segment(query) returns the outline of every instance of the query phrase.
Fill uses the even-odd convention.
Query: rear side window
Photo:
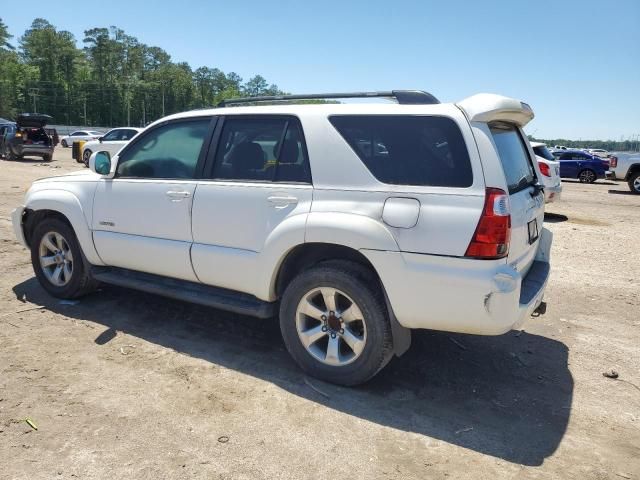
[[[539,146],[533,147],[534,153],[539,156],[547,160],[551,160],[551,161],[555,160],[555,158],[545,145],[543,145]]]
[[[492,124],[490,128],[495,145],[496,145],[506,178],[508,187],[510,193],[514,193],[523,189],[534,183],[536,179],[528,152],[519,132],[514,126],[507,124]]]
[[[459,187],[469,187],[474,182],[469,156],[461,132],[454,121],[445,117],[397,115],[347,115],[345,116],[332,116],[328,119],[351,147],[374,176],[383,183],[401,185]]]
[[[216,155],[212,178],[226,180],[295,183],[311,183],[311,178],[301,128],[296,118],[263,116],[259,117],[234,117],[230,116],[225,118]]]

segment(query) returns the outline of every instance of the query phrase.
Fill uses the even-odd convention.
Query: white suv
[[[325,380],[346,385],[360,384],[375,375],[393,356],[402,354],[410,345],[410,329],[431,329],[496,336],[520,325],[532,312],[544,313],[543,295],[549,274],[550,232],[543,228],[544,202],[538,166],[522,127],[534,117],[530,106],[517,100],[489,94],[475,95],[456,104],[442,104],[425,92],[395,91],[357,94],[312,95],[303,98],[395,97],[397,103],[234,106],[248,101],[242,98],[214,108],[169,116],[152,124],[113,157],[100,151],[90,157],[90,171],[36,181],[27,192],[24,205],[12,212],[16,237],[30,249],[35,274],[44,288],[55,297],[74,298],[89,292],[100,282],[120,285],[263,318],[279,315],[281,331],[289,352],[305,372]],[[296,100],[304,96],[249,98],[254,103],[264,100]]]

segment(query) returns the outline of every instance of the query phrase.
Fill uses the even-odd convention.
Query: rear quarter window
[[[492,124],[490,128],[494,142],[496,146],[506,179],[509,192],[514,193],[523,189],[535,183],[536,178],[528,151],[520,134],[517,128],[509,124]]]
[[[387,184],[421,186],[468,187],[473,184],[473,175],[469,156],[460,129],[452,119],[444,117],[405,115],[342,115],[329,117],[329,121],[346,141],[377,180]]]

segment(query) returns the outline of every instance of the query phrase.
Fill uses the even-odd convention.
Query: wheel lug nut
[[[340,334],[344,334],[344,329],[341,328],[339,331]]]
[[[324,315],[322,315],[321,318],[323,321],[326,321],[327,317]]]
[[[324,333],[325,332],[327,331],[327,326],[325,325],[323,325],[321,329]]]
[[[334,313],[334,311],[331,311],[329,312],[330,316],[334,316],[335,311]]]
[[[334,333],[332,333],[331,336],[332,339],[335,339],[336,338],[336,334]]]

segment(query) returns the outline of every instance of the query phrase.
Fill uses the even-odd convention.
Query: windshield
[[[551,161],[555,160],[555,158],[551,152],[548,149],[546,145],[540,145],[542,146],[537,146],[533,147],[534,152],[536,155],[541,157],[547,160],[551,160]]]
[[[490,128],[503,168],[507,182],[509,193],[515,193],[535,183],[536,179],[526,147],[517,129],[513,125],[499,123],[491,125]]]

